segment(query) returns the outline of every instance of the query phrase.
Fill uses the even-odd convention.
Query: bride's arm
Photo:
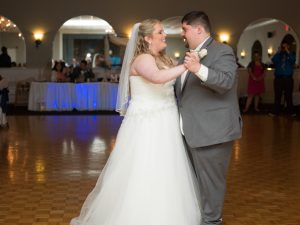
[[[132,73],[143,77],[149,81],[158,84],[165,83],[176,78],[182,74],[186,69],[187,68],[183,65],[176,66],[169,69],[167,69],[159,70],[156,64],[154,57],[149,54],[140,54],[134,61],[132,65]]]

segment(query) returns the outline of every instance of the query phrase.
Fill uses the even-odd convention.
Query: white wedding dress
[[[107,163],[102,172],[94,189],[89,195],[83,206],[80,216],[71,221],[71,225],[198,225],[200,221],[200,212],[194,174],[185,149],[180,131],[177,107],[173,89],[174,81],[163,84],[153,84],[139,76],[130,76],[131,99],[130,104],[117,136],[115,147]]]

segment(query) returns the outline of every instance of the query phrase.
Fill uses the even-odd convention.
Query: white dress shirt
[[[201,64],[201,66],[199,70],[195,75],[204,82],[207,80],[208,74],[208,69],[205,65]],[[192,50],[189,51],[191,52],[199,52],[204,43],[208,40],[210,36],[209,36],[201,43],[200,44],[196,49]],[[181,90],[182,90],[184,83],[185,80],[188,72],[188,70],[186,70],[181,76]],[[180,113],[180,127],[182,135],[184,135],[183,128],[183,126],[182,117]]]

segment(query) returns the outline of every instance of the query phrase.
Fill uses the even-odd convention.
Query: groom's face
[[[199,30],[200,30],[198,26],[194,26],[190,25],[185,22],[182,25],[182,31],[181,35],[185,43],[186,48],[193,49],[195,49],[199,44],[197,40],[198,40],[199,34]]]

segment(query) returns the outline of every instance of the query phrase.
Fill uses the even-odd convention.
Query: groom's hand
[[[184,60],[184,64],[189,71],[193,73],[197,73],[200,69],[201,66],[199,58],[197,54],[195,53],[193,53],[187,52]]]
[[[192,57],[198,61],[199,62],[200,61],[199,54],[195,51],[189,51],[191,52],[186,52],[186,55],[188,55]]]

